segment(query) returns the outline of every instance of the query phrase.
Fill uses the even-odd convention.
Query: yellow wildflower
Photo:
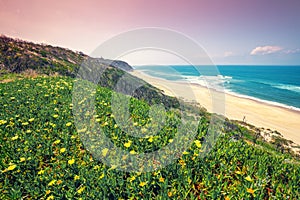
[[[0,120],[0,125],[6,124],[8,122],[5,120]]]
[[[80,178],[80,176],[79,175],[75,175],[74,178],[74,180],[79,180]]]
[[[55,140],[54,143],[54,144],[58,144],[62,141],[58,139],[59,140]]]
[[[102,155],[104,158],[107,154],[109,150],[108,148],[104,148],[103,150],[102,148]]]
[[[38,173],[38,175],[44,174],[45,171],[44,170],[40,170]]]
[[[183,166],[185,165],[185,161],[181,159],[180,161],[179,159],[179,164]]]
[[[27,121],[32,122],[34,121],[34,118],[31,118]]]
[[[53,180],[49,182],[48,185],[49,186],[51,186],[56,183],[56,180]]]
[[[83,187],[82,187],[79,189],[78,189],[77,193],[80,194],[84,191],[85,187],[84,185]]]
[[[50,190],[46,190],[46,195],[50,194],[52,192]]]
[[[199,148],[201,148],[201,142],[199,140],[196,140],[194,141],[195,145]]]
[[[54,196],[52,195],[50,196],[45,200],[53,200],[54,198]]]
[[[66,124],[67,128],[68,127],[72,125],[72,124],[73,123],[69,122],[67,123]]]
[[[139,186],[142,187],[143,187],[148,183],[146,182],[140,182]]]
[[[164,182],[165,179],[162,177],[160,177],[159,180],[159,182]]]
[[[19,138],[18,135],[16,135],[10,139],[14,140],[17,140]]]
[[[254,180],[248,175],[245,179],[250,182],[252,182]]]
[[[58,118],[60,116],[58,114],[54,114],[53,117],[54,118]]]
[[[58,185],[59,185],[64,181],[60,180],[59,180],[55,183]]]
[[[133,155],[137,153],[133,150],[131,150],[130,153],[131,154]]]
[[[6,169],[1,172],[5,172],[14,170],[17,166],[18,165],[13,164],[15,165],[11,165]]]
[[[247,192],[253,195],[254,195],[255,192],[256,191],[251,188],[247,188]]]
[[[75,160],[73,159],[69,160],[68,159],[68,164],[71,165],[75,163]]]
[[[243,173],[240,171],[235,171],[235,173],[241,175]]]
[[[153,142],[153,137],[151,137],[153,136],[149,137],[148,141],[151,142]]]
[[[173,139],[169,139],[168,142],[171,143],[173,142]]]
[[[227,196],[226,195],[225,200],[229,200],[231,199]]]
[[[127,148],[129,148],[131,145],[131,141],[129,141],[125,143],[124,142],[124,146]]]
[[[66,148],[61,148],[60,151],[60,153],[64,153],[66,150]]]
[[[29,124],[28,122],[23,122],[22,125],[25,126]]]
[[[133,181],[136,179],[136,178],[137,177],[133,176],[129,179],[131,183]]]
[[[105,174],[104,176],[104,173],[102,173],[99,178],[100,179],[104,178]]]
[[[24,162],[26,159],[27,158],[21,157],[20,160],[20,162]]]

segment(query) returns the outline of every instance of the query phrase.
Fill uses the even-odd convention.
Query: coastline
[[[175,81],[169,81],[161,78],[157,78],[146,74],[137,70],[136,70],[129,73],[140,78],[158,88],[164,91],[165,95],[180,97],[188,101],[196,101],[210,112],[216,113],[224,115],[229,119],[243,121],[244,117],[247,123],[255,126],[258,128],[262,128],[276,130],[282,134],[285,139],[292,140],[295,144],[300,144],[300,137],[298,133],[300,134],[300,111],[282,106],[254,99],[250,97],[244,97],[240,95],[235,95],[231,93],[222,92],[207,88],[198,84]],[[193,95],[187,95],[188,90],[192,91]]]

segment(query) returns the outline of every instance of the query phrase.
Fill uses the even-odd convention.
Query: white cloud
[[[292,54],[300,52],[300,49],[298,48],[296,49],[290,49],[285,51],[286,54]]]
[[[250,55],[264,55],[274,53],[282,50],[284,48],[277,46],[259,46],[255,48],[251,51]]]

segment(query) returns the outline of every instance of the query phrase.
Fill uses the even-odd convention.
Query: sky
[[[102,43],[117,35],[137,28],[150,27],[164,28],[178,32],[192,39],[202,46],[214,63],[219,64],[241,64],[300,65],[300,0],[294,0],[163,0],[106,0],[50,0],[0,0],[0,34],[20,39],[60,46],[90,54]],[[126,61],[133,65],[149,64],[149,62],[159,62],[156,64],[181,64],[182,60],[173,55],[168,55],[164,52],[160,55],[150,54],[154,52],[140,50],[142,51],[121,57]]]

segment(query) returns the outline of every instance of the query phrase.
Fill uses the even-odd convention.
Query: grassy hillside
[[[1,70],[0,83],[0,199],[196,199],[299,199],[300,166],[298,157],[292,154],[286,145],[287,141],[281,138],[274,138],[273,143],[267,143],[254,126],[228,120],[224,123],[221,135],[211,151],[203,158],[202,154],[206,147],[206,139],[212,115],[203,109],[191,104],[181,102],[183,113],[179,113],[179,101],[163,94],[157,89],[141,80],[129,75],[124,69],[131,70],[122,62],[115,62],[112,66],[109,60],[91,58],[81,53],[47,45],[39,45],[1,36],[0,66]],[[116,165],[110,166],[97,159],[96,152],[107,160],[115,154],[106,148],[100,148],[102,144],[99,135],[95,135],[84,129],[76,129],[73,109],[77,104],[73,105],[72,96],[76,73],[83,61],[89,61],[91,69],[102,71],[96,91],[87,91],[95,100],[96,113],[83,112],[84,115],[91,115],[91,119],[101,127],[106,137],[116,146],[132,155],[138,155],[144,152],[153,152],[177,141],[184,142],[190,135],[185,133],[182,138],[176,139],[176,134],[180,126],[180,120],[186,118],[193,119],[197,126],[197,133],[188,149],[182,152],[180,142],[173,152],[181,152],[176,159],[164,168],[144,173],[141,166],[141,172],[126,172],[118,170],[120,166]],[[116,94],[113,90],[123,77],[127,81],[141,84],[144,86],[135,91],[129,102],[130,112],[128,117],[134,127],[140,128],[145,137],[139,138],[130,135],[116,120],[118,116],[114,116],[112,105],[112,96]],[[156,135],[150,136],[142,127],[157,128],[155,124],[163,120],[159,118],[152,119],[150,112],[150,106],[156,103],[161,103],[167,108],[165,122]],[[149,163],[164,162],[161,160],[149,159]],[[131,161],[125,156],[123,162],[130,165]],[[195,118],[195,113],[200,113],[199,122]],[[119,98],[129,98],[122,93]],[[158,117],[163,113],[156,113]]]
[[[162,169],[146,173],[122,172],[104,164],[93,157],[83,144],[80,135],[75,128],[72,112],[72,94],[73,78],[51,77],[26,79],[0,84],[0,152],[1,158],[0,171],[0,199],[71,199],[76,198],[89,199],[93,198],[114,199],[148,199],[152,198],[161,199],[173,198],[188,199],[299,199],[300,195],[299,182],[300,164],[288,154],[282,154],[237,137],[250,134],[247,129],[231,124],[231,128],[227,127],[226,134],[220,137],[215,147],[204,159],[200,157],[202,150],[202,138],[207,132],[209,116],[204,117],[200,122],[198,132],[190,148],[173,163]],[[137,139],[122,131],[115,122],[113,117],[110,102],[113,91],[99,86],[95,95],[97,111],[95,116],[96,120],[104,129],[106,134],[116,146],[133,153],[153,150],[164,146],[171,142],[175,132],[177,122],[173,119],[177,112],[170,110],[167,114],[169,120],[159,133],[152,138]],[[150,107],[147,103],[133,98],[130,103],[133,107],[131,118],[140,126],[149,119],[145,114]],[[103,156],[108,156],[110,152],[102,151]]]
[[[161,91],[138,78],[134,77],[127,73],[127,71],[131,71],[132,67],[125,62],[116,60],[117,61],[101,58],[92,58],[80,52],[75,52],[64,48],[43,44],[37,44],[30,42],[14,39],[1,35],[0,38],[0,81],[11,77],[12,79],[25,77],[29,74],[38,74],[67,76],[72,78],[76,77],[78,71],[81,66],[87,63],[96,72],[101,72],[99,85],[113,89],[124,74],[132,81],[140,83],[142,87],[136,90],[134,96],[140,99],[143,99],[151,103],[160,101],[164,104],[166,108],[174,107],[178,107],[179,105],[178,101],[171,97],[164,95]]]

